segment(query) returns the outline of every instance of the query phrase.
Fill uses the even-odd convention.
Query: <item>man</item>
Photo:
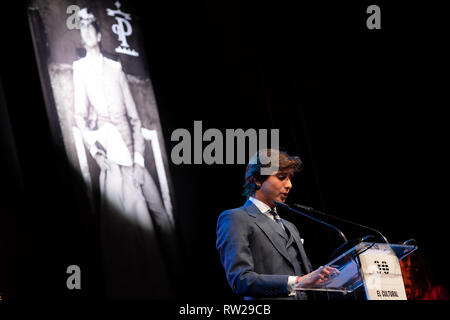
[[[73,63],[74,100],[75,121],[81,132],[85,145],[100,167],[101,226],[104,262],[107,269],[107,285],[113,297],[148,297],[153,276],[166,269],[162,262],[162,256],[155,237],[155,229],[166,247],[173,246],[172,239],[173,221],[165,209],[158,189],[153,179],[145,167],[144,158],[145,145],[140,120],[127,80],[120,63],[103,56],[100,46],[101,34],[93,14],[85,8],[78,12],[81,39],[87,55]],[[158,276],[162,282],[167,281],[164,275]],[[165,292],[161,292],[159,297],[165,297]]]
[[[155,182],[145,167],[144,160],[145,145],[140,121],[128,83],[120,63],[103,56],[100,49],[101,35],[95,17],[85,8],[79,11],[79,22],[81,39],[86,51],[86,56],[73,63],[75,121],[81,132],[87,147],[101,169],[101,175],[100,182],[102,195],[108,198],[108,202],[125,213],[135,212],[136,216],[129,218],[137,219],[142,226],[146,226],[150,224],[147,205],[149,206],[157,224],[166,228],[173,222],[164,207]]]
[[[247,167],[245,176],[244,195],[249,198],[242,207],[225,211],[219,217],[217,225],[217,241],[216,246],[230,286],[235,293],[249,299],[261,298],[303,300],[309,299],[305,292],[296,292],[295,286],[318,284],[335,275],[338,271],[332,267],[320,268],[311,273],[312,268],[304,249],[298,230],[292,223],[280,218],[277,212],[275,202],[285,202],[287,196],[292,187],[291,179],[296,172],[300,171],[302,163],[299,157],[291,157],[287,153],[272,149],[258,151]],[[270,175],[261,175],[262,168],[276,168]],[[278,165],[274,166],[272,161],[278,161]]]

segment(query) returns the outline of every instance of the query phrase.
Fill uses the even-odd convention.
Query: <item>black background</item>
[[[319,1],[161,1],[134,3],[133,12],[139,13],[148,60],[168,153],[176,143],[169,141],[173,129],[185,128],[193,132],[193,120],[202,120],[204,129],[280,128],[280,144],[291,154],[300,155],[305,163],[305,170],[297,176],[288,203],[297,202],[380,229],[392,243],[415,238],[429,265],[433,282],[450,288],[447,264],[449,220],[448,197],[450,190],[448,104],[450,45],[448,7],[434,1],[327,3]],[[3,90],[1,117],[1,187],[1,260],[0,288],[5,299],[38,298],[100,298],[104,296],[100,267],[96,218],[90,215],[80,182],[67,165],[61,143],[53,139],[48,121],[24,3],[16,2],[2,12],[8,12],[1,20],[2,39],[0,67]],[[174,280],[179,301],[236,301],[229,288],[215,248],[215,228],[218,215],[224,210],[242,205],[245,200],[241,195],[245,165],[170,165],[175,193],[178,236],[184,255]],[[305,247],[315,267],[325,263],[339,241],[333,232],[285,212],[284,217],[296,223],[305,241]],[[66,287],[66,267],[72,264],[81,265],[83,290],[70,292]],[[381,30],[368,30],[366,7],[375,3],[381,7]],[[343,226],[351,237],[362,236],[368,232]]]

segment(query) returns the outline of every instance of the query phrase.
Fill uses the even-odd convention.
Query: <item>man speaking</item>
[[[300,171],[302,167],[301,158],[294,156],[290,156],[285,152],[272,149],[258,151],[246,168],[244,190],[247,201],[242,207],[225,211],[219,216],[217,226],[217,239],[216,246],[230,286],[235,294],[243,296],[248,300],[257,299],[306,300],[310,297],[306,293],[294,290],[295,284],[314,285],[327,280],[338,271],[332,267],[320,268],[314,271],[304,249],[299,232],[293,224],[283,219],[278,215],[275,202],[280,202],[284,203],[292,186],[291,180],[294,174]],[[267,168],[273,168],[272,172],[267,172]]]

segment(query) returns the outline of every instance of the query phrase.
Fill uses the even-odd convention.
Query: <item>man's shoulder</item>
[[[119,70],[123,67],[122,66],[120,62],[107,57],[103,56],[103,63],[108,67]],[[85,57],[84,57],[77,60],[73,61],[72,66],[73,64],[73,68],[79,68],[88,67],[88,59]]]
[[[243,206],[235,208],[225,210],[219,215],[239,215],[245,213],[246,213],[245,206],[244,204]]]
[[[73,61],[72,66],[75,70],[75,68],[79,68],[83,66],[85,63],[85,58],[80,58],[80,59]]]
[[[248,216],[248,214],[245,208],[245,205],[243,205],[243,206],[231,209],[226,210],[222,212],[219,216],[219,221],[225,218],[240,219],[246,219]]]
[[[108,58],[109,57],[104,57],[104,60],[105,64],[113,68],[120,70],[122,67],[121,63],[112,59]]]

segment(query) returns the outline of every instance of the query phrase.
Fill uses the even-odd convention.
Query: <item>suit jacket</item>
[[[271,219],[261,212],[251,201],[247,201],[242,207],[225,211],[219,216],[217,226],[217,239],[216,246],[230,286],[234,293],[244,296],[248,299],[262,297],[296,299],[295,295],[288,298],[289,292],[287,285],[289,276],[296,276],[293,263],[287,251],[285,243],[282,238],[281,230]],[[304,250],[298,230],[292,223],[282,219],[283,224],[288,230],[298,247],[302,264],[306,273],[311,272],[312,268]]]
[[[75,121],[81,132],[89,150],[95,142],[94,139],[90,139],[90,131],[94,129],[100,129],[104,123],[111,123],[119,132],[122,139],[132,158],[134,153],[144,154],[145,145],[141,129],[141,124],[134,101],[127,80],[120,63],[102,56],[97,59],[85,57],[73,62],[74,100]],[[94,125],[91,124],[92,119],[96,120]]]

